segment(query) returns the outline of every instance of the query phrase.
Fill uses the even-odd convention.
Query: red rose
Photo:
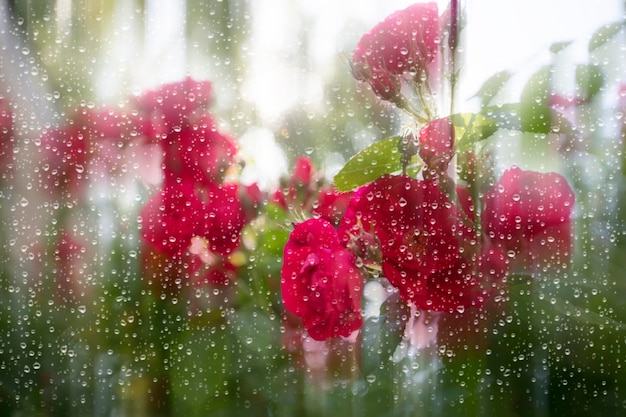
[[[438,8],[435,2],[414,4],[405,9],[393,13],[376,25],[367,33],[363,35],[352,54],[352,63],[353,73],[358,80],[369,82],[377,93],[383,98],[396,93],[398,85],[394,77],[409,72],[422,73],[426,65],[432,62],[438,54],[439,32]]]
[[[191,238],[195,236],[200,232],[206,232],[210,227],[210,220],[202,215],[204,211],[202,201],[196,196],[193,183],[168,183],[146,203],[140,212],[142,223],[141,235],[143,239],[162,252],[166,253],[172,257],[181,257],[191,243]]]
[[[218,131],[213,119],[206,114],[197,125],[184,124],[178,129],[163,136],[160,143],[164,153],[164,175],[174,178],[181,178],[205,184],[212,182],[220,183],[224,178],[227,170],[234,162],[237,148],[234,140]]]
[[[371,69],[366,62],[352,63],[352,72],[355,79],[359,81],[363,81],[369,83],[374,93],[383,100],[392,101],[399,93],[401,89],[400,81],[395,75],[391,74],[386,70],[376,69]]]
[[[572,243],[571,216],[575,201],[575,196],[566,179],[557,173],[542,173],[531,171],[525,171],[517,167],[512,167],[506,171],[497,183],[485,194],[485,207],[482,214],[482,221],[484,230],[493,243],[512,256],[516,258],[515,266],[526,270],[535,268],[547,262],[560,263],[569,259]]]
[[[291,234],[284,250],[281,285],[282,295],[285,308],[303,319],[303,324],[313,339],[320,340],[341,336],[346,337],[362,326],[363,321],[361,313],[361,295],[364,281],[355,263],[354,255],[341,245],[336,230],[329,222],[319,219],[310,219],[297,225]]]
[[[167,132],[180,125],[190,117],[197,109],[208,106],[212,100],[212,84],[208,81],[197,81],[187,76],[186,78],[180,81],[165,84],[154,90],[148,91],[141,96],[136,101],[136,105],[145,112],[153,116],[152,122],[156,125],[162,125],[161,128],[154,127],[155,133],[163,130]]]
[[[266,194],[262,191],[257,183],[251,183],[253,184],[239,186],[239,196],[244,212],[247,224],[257,217],[266,199]]]
[[[400,295],[405,301],[414,303],[418,308],[434,311],[462,312],[467,308],[474,308],[481,307],[491,296],[495,285],[502,281],[508,269],[505,256],[502,252],[494,248],[488,248],[479,255],[473,254],[466,256],[460,256],[454,264],[430,274],[420,274],[418,279],[406,279],[407,270],[399,268],[394,259],[384,259],[388,266],[384,271],[391,283],[398,282],[402,284],[395,286],[399,289]]]
[[[338,226],[345,213],[350,200],[352,199],[353,192],[340,192],[331,186],[327,186],[321,188],[318,194],[317,198],[312,207],[312,214],[330,222],[335,226]]]
[[[372,233],[377,237],[382,255],[382,273],[399,291],[404,301],[415,304],[418,308],[440,311],[447,311],[482,305],[488,293],[484,288],[490,288],[493,281],[501,279],[504,274],[504,263],[500,264],[494,251],[485,250],[486,255],[475,255],[476,237],[474,229],[463,220],[464,215],[472,219],[471,201],[463,189],[458,195],[465,213],[461,213],[455,204],[442,192],[435,181],[420,181],[404,176],[384,176],[356,191],[340,227],[343,237]]]
[[[217,185],[213,184],[203,187],[199,187],[190,182],[166,182],[163,188],[147,202],[141,210],[142,226],[141,234],[143,239],[162,252],[178,258],[184,255],[190,246],[192,237],[199,236],[208,239],[208,249],[222,256],[226,256],[236,249],[239,244],[240,233],[245,223],[243,209],[239,200],[237,186],[233,184]]]
[[[346,231],[358,236],[360,226],[366,231],[373,231],[380,241],[383,254],[396,253],[398,263],[415,270],[430,273],[450,266],[459,258],[461,242],[476,240],[474,231],[463,223],[456,207],[440,189],[434,181],[419,181],[403,175],[397,176],[386,175],[373,182],[357,190],[344,217],[340,231]]]
[[[436,2],[417,3],[407,8],[393,13],[372,28],[369,32],[362,36],[353,55],[353,62],[358,63],[364,63],[373,70],[382,70],[397,75],[414,70],[419,70],[426,64],[432,62],[437,54],[439,34],[438,9]]]
[[[449,117],[434,120],[422,127],[419,134],[419,156],[425,164],[428,169],[436,171],[438,173],[443,172],[447,169],[448,165],[454,154],[454,146],[455,136],[454,125]]]

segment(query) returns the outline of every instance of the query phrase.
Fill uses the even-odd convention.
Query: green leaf
[[[520,112],[521,131],[529,131],[541,133],[547,133],[551,131],[551,117],[549,104],[549,100],[551,89],[552,76],[554,71],[553,66],[549,65],[542,68],[531,76],[521,93],[519,113]]]
[[[622,21],[604,25],[595,31],[590,40],[588,46],[588,51],[591,52],[603,45],[615,36],[624,26],[626,22],[625,21]]]
[[[483,107],[488,105],[491,101],[499,92],[506,83],[511,78],[512,74],[508,71],[504,70],[497,73],[488,78],[474,95],[474,97],[481,97],[481,104]]]
[[[459,113],[450,116],[455,127],[455,146],[457,152],[468,149],[475,143],[488,138],[498,130],[498,126],[495,121],[479,113]]]
[[[334,184],[337,189],[342,192],[351,190],[375,180],[385,174],[396,172],[401,169],[400,153],[398,147],[398,143],[401,138],[400,136],[394,136],[375,143],[361,151],[351,158],[338,173],[334,176]]]
[[[410,313],[408,306],[401,299],[397,293],[390,296],[381,306],[379,316],[368,318],[365,322],[362,331],[362,368],[365,375],[375,374],[381,371],[389,370],[389,364],[394,353],[398,345],[402,340],[404,334],[404,330]]]
[[[514,103],[501,106],[490,106],[482,110],[481,113],[495,122],[498,128],[525,132],[546,134],[551,133],[569,133],[573,131],[571,123],[559,112],[546,106],[540,111],[533,112],[529,111],[527,103]]]
[[[589,100],[599,92],[603,86],[605,81],[604,73],[602,71],[598,66],[581,64],[576,67],[576,86],[578,95],[585,100]]]
[[[550,52],[554,54],[557,54],[572,44],[572,41],[563,41],[561,42],[556,42],[552,44],[549,48]]]

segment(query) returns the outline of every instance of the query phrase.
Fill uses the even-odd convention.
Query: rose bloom
[[[457,261],[450,266],[429,274],[424,274],[418,279],[407,279],[405,266],[397,263],[397,258],[390,258],[396,254],[389,254],[382,259],[389,266],[382,271],[393,277],[390,282],[401,282],[397,286],[403,299],[411,302],[421,309],[436,311],[454,312],[452,311],[462,312],[467,308],[482,307],[491,296],[495,287],[499,284],[507,273],[508,267],[504,253],[495,248],[487,248],[480,254],[471,254],[467,256],[460,256]]]
[[[438,8],[435,2],[428,3],[417,3],[406,8],[393,13],[376,25],[367,33],[363,35],[352,54],[352,65],[353,73],[358,80],[370,82],[375,91],[379,90],[385,95],[389,95],[396,87],[395,80],[384,75],[397,76],[409,72],[421,73],[427,64],[431,63],[438,54],[439,28]]]
[[[153,131],[157,135],[161,132],[168,133],[188,120],[197,110],[208,106],[212,100],[212,85],[210,81],[197,81],[189,76],[182,80],[162,85],[156,89],[148,91],[136,98],[134,105],[144,113],[151,116],[153,125]]]
[[[476,254],[477,240],[475,230],[463,219],[472,217],[471,205],[467,201],[467,192],[459,193],[459,199],[465,213],[461,213],[457,207],[439,188],[436,182],[415,180],[407,176],[392,176],[386,175],[356,191],[340,227],[340,234],[358,236],[364,233],[373,233],[379,242],[382,255],[382,270],[384,275],[394,287],[398,288],[403,299],[422,309],[441,311],[450,311],[462,308],[480,306],[485,300],[493,283],[501,279],[505,274],[504,264],[500,265],[500,255],[485,248],[485,254]]]
[[[234,139],[219,132],[215,123],[210,115],[204,115],[197,124],[183,123],[180,128],[163,136],[159,142],[164,154],[164,175],[174,178],[181,178],[205,184],[212,182],[222,182],[229,167],[233,165],[237,149]]]
[[[493,243],[515,259],[514,265],[516,269],[529,270],[536,270],[547,264],[560,264],[569,260],[572,248],[572,231],[571,216],[575,201],[575,196],[566,179],[558,173],[543,173],[532,171],[526,171],[515,166],[505,171],[499,180],[485,195],[485,207],[482,214],[483,229]]]
[[[347,336],[362,327],[363,319],[361,313],[361,296],[363,288],[363,279],[359,270],[355,265],[355,256],[341,245],[335,228],[327,221],[320,219],[310,219],[296,225],[285,246],[281,274],[281,286],[283,302],[286,309],[302,319],[304,326],[314,340],[325,340],[332,337]]]
[[[399,93],[401,89],[401,83],[397,76],[390,74],[387,70],[379,69],[372,69],[365,63],[357,64],[353,63],[351,70],[354,78],[359,81],[364,81],[368,83],[375,94],[383,100],[392,101]]]
[[[81,108],[74,117],[74,122],[85,127],[87,134],[87,145],[90,150],[89,171],[92,179],[110,182],[112,178],[120,178],[124,180],[139,178],[147,184],[156,185],[162,182],[161,167],[163,157],[161,149],[146,136],[150,134],[152,128],[150,122],[142,117],[142,114],[135,111],[104,107],[97,109]]]
[[[347,209],[349,202],[353,196],[353,192],[339,192],[332,186],[323,186],[320,190],[312,206],[312,214],[315,216],[328,221],[335,226],[338,226]]]
[[[144,240],[160,251],[172,257],[181,257],[186,253],[195,235],[208,239],[208,250],[226,257],[239,246],[240,233],[245,223],[245,218],[242,206],[238,196],[238,188],[236,184],[210,185],[201,187],[191,182],[166,182],[162,189],[149,200],[140,212],[142,223],[141,235]]]
[[[49,191],[56,196],[67,192],[73,196],[82,196],[86,190],[88,172],[87,168],[91,155],[88,144],[89,131],[83,126],[72,123],[70,125],[45,131],[40,138],[41,145],[37,149],[42,153],[41,160],[41,168],[40,172],[43,189]]]

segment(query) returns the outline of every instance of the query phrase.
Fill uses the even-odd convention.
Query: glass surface
[[[625,197],[626,16],[623,2],[454,0],[423,3],[409,1],[159,0],[7,0],[0,2],[0,290],[0,416],[326,416],[619,416],[626,411]]]

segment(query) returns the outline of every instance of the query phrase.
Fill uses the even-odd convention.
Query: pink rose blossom
[[[318,186],[318,182],[317,173],[310,159],[304,156],[299,156],[296,160],[291,178],[281,184],[280,188],[272,193],[269,200],[286,210],[296,208],[308,210]]]
[[[199,183],[222,182],[228,169],[233,165],[237,149],[234,139],[219,132],[213,120],[209,115],[204,115],[198,124],[189,125],[183,124],[180,129],[171,132],[163,137],[160,142],[164,155],[164,174],[168,177],[194,181]]]

